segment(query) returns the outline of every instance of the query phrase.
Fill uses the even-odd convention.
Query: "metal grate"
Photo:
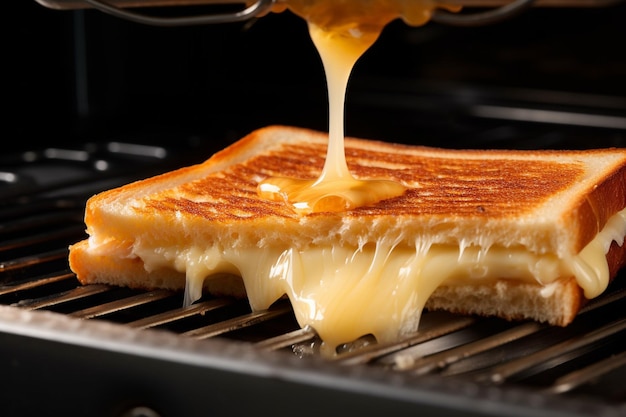
[[[593,400],[611,403],[617,407],[626,404],[626,386],[615,381],[626,368],[626,290],[621,283],[626,277],[618,277],[610,292],[588,305],[570,327],[556,328],[532,322],[511,323],[500,320],[461,316],[438,312],[424,313],[420,332],[396,343],[383,345],[366,338],[340,348],[336,357],[325,359],[339,366],[370,366],[417,377],[434,373],[447,378],[462,378],[484,386],[510,386],[525,387],[545,396],[586,396]],[[227,298],[204,298],[192,306],[182,308],[182,294],[168,291],[138,291],[102,285],[81,286],[66,266],[67,245],[82,237],[82,200],[51,200],[24,203],[17,217],[14,207],[0,211],[0,257],[0,304],[24,310],[43,310],[59,313],[78,320],[99,320],[116,323],[136,329],[159,329],[199,341],[216,337],[248,343],[258,350],[287,352],[304,360],[319,355],[320,342],[312,329],[299,329],[287,301],[278,302],[267,311],[251,312],[246,301]]]
[[[478,404],[516,404],[513,411],[487,405],[472,415],[527,415],[530,408],[552,411],[536,415],[563,415],[573,412],[582,415],[626,415],[626,387],[621,380],[626,368],[626,275],[623,271],[606,294],[589,304],[571,326],[556,328],[533,322],[514,322],[425,311],[418,333],[392,344],[378,344],[366,337],[340,347],[333,358],[320,355],[321,343],[312,329],[298,327],[288,302],[282,299],[266,311],[252,312],[246,300],[205,297],[189,307],[182,307],[182,293],[167,291],[140,291],[102,285],[81,286],[67,266],[68,245],[84,238],[83,212],[86,198],[95,192],[171,168],[170,155],[182,166],[190,162],[166,148],[113,142],[100,145],[90,145],[85,153],[57,149],[24,154],[20,158],[4,157],[7,184],[0,184],[0,195],[5,200],[0,206],[0,337],[20,330],[9,322],[20,316],[26,328],[31,322],[43,327],[47,338],[57,339],[55,317],[61,317],[63,326],[79,329],[86,323],[107,323],[122,329],[132,351],[136,345],[167,350],[170,359],[189,355],[185,347],[215,349],[215,340],[222,347],[245,345],[262,358],[277,355],[276,369],[296,359],[298,365],[287,374],[302,383],[305,373],[298,367],[322,369],[329,375],[315,376],[320,384],[335,387],[348,370],[358,370],[346,391],[357,392],[360,386],[382,375],[386,383],[376,386],[379,394],[428,403],[431,410],[450,406],[441,400],[432,402],[422,394],[445,391],[454,399],[474,398]],[[152,346],[153,330],[166,334],[165,347]],[[69,180],[54,182],[49,178],[51,170],[69,172]],[[43,318],[19,315],[23,312],[44,312]],[[65,346],[72,344],[59,331],[58,338]],[[108,327],[104,339],[118,337]],[[28,165],[26,161],[33,161],[40,171]],[[494,129],[486,129],[488,137]]]

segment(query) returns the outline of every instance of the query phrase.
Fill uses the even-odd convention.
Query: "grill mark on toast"
[[[399,181],[410,187],[402,196],[389,199],[369,207],[361,207],[345,214],[357,216],[405,215],[506,217],[529,213],[548,198],[565,189],[582,177],[585,171],[583,164],[536,160],[503,159],[439,158],[434,163],[431,157],[346,147],[347,162],[353,175],[358,178],[385,178]],[[153,196],[146,202],[148,208],[163,211],[180,211],[215,220],[247,219],[256,217],[275,216],[290,218],[298,217],[287,205],[259,198],[256,191],[257,183],[268,176],[283,176],[309,179],[318,177],[324,164],[325,148],[324,144],[284,145],[281,151],[258,155],[241,164],[231,166],[225,170],[179,187],[180,194],[165,194],[157,198]]]

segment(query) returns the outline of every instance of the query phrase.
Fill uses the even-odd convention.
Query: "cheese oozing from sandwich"
[[[216,246],[208,248],[195,246],[151,247],[135,242],[128,256],[141,258],[147,271],[165,266],[186,274],[185,303],[190,304],[201,297],[204,280],[220,274],[231,274],[241,276],[253,311],[265,309],[285,294],[289,298],[299,325],[313,327],[330,351],[341,344],[371,333],[380,342],[392,341],[403,335],[417,330],[423,308],[430,295],[442,284],[450,285],[504,279],[540,283],[544,289],[543,295],[549,297],[552,285],[560,279],[574,276],[588,298],[596,297],[608,287],[609,273],[606,255],[612,243],[623,245],[626,232],[626,208],[611,217],[606,225],[580,253],[572,258],[563,259],[554,254],[535,254],[523,247],[487,247],[443,245],[417,241],[413,247],[383,240],[357,247],[341,246],[312,247],[305,250],[274,246],[243,248]],[[90,246],[97,251],[99,246],[95,238],[90,238]]]

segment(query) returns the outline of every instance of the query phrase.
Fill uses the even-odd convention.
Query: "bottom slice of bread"
[[[536,321],[548,323],[552,325],[564,326],[570,323],[575,317],[584,301],[582,291],[575,279],[571,278],[553,283],[548,287],[544,287],[537,284],[508,280],[501,280],[483,284],[440,286],[432,295],[426,303],[426,308],[432,310],[445,310],[453,313],[470,314],[485,316],[495,316],[509,320],[531,319]]]

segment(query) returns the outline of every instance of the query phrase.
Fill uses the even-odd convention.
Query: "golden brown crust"
[[[589,192],[581,195],[578,202],[568,214],[569,218],[565,221],[576,222],[580,230],[577,244],[574,248],[579,251],[603,228],[609,218],[614,214],[622,209],[626,206],[626,165],[622,165],[619,169],[613,172],[607,172],[605,176],[599,179]]]
[[[437,236],[441,243],[457,244],[460,235],[471,245],[509,244],[508,239],[525,238],[531,251],[556,252],[562,255],[577,253],[603,226],[608,216],[626,204],[623,188],[626,179],[626,150],[564,151],[502,151],[450,150],[409,146],[347,138],[346,155],[352,174],[360,178],[381,177],[401,181],[410,188],[404,195],[343,213],[315,213],[302,218],[286,204],[257,198],[256,185],[269,176],[318,177],[324,163],[327,135],[302,129],[275,126],[256,131],[201,164],[175,171],[96,196],[88,204],[86,218],[90,233],[100,230],[118,236],[147,234],[161,224],[165,227],[177,221],[177,216],[190,214],[187,223],[206,239],[229,240],[220,224],[228,223],[238,237],[237,245],[256,245],[261,239],[268,244],[284,243],[285,238],[295,245],[321,244],[324,238],[333,244],[339,235],[343,244],[375,240],[383,233],[394,239],[419,235]],[[588,179],[587,164],[608,165],[602,176]],[[135,199],[134,212],[121,214],[119,203],[126,199]]]

